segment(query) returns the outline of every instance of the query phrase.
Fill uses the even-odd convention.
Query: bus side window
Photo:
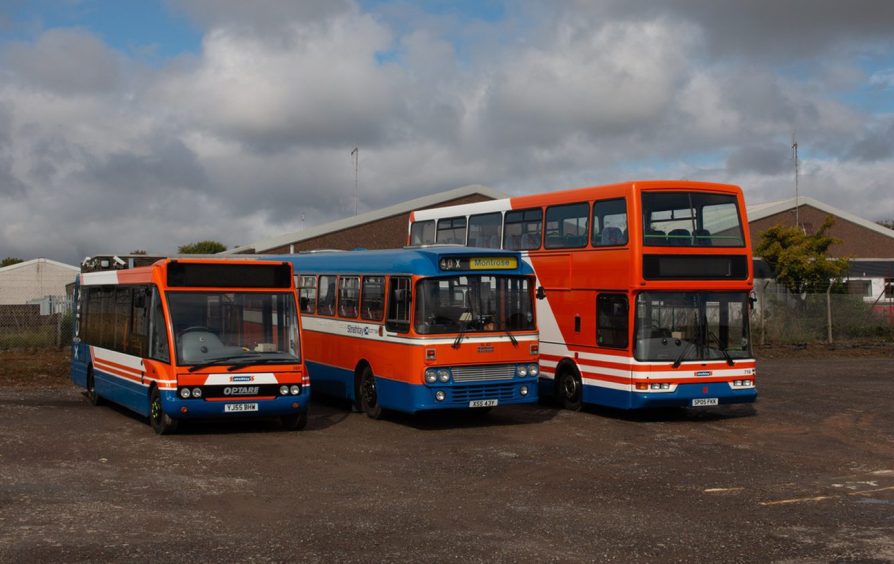
[[[411,290],[411,282],[409,277],[391,277],[388,300],[388,314],[386,324],[386,330],[401,333],[405,333],[409,331],[410,324]]]
[[[499,212],[475,215],[469,217],[468,226],[468,239],[467,246],[487,248],[500,248],[500,238],[502,223],[502,214]]]
[[[448,218],[438,220],[436,242],[443,244],[449,244],[466,245],[466,218],[461,216],[460,217]]]
[[[361,318],[365,320],[376,321],[381,321],[384,313],[384,277],[380,276],[368,276],[363,278],[361,300]]]
[[[629,326],[628,315],[629,308],[627,296],[622,294],[600,294],[597,299],[597,344],[602,347],[619,348],[628,348],[628,330]]]
[[[578,248],[587,246],[588,234],[589,204],[583,203],[553,206],[546,209],[546,231],[545,248]]]
[[[312,314],[316,312],[316,279],[314,275],[300,275],[299,298],[300,312]]]
[[[357,308],[358,304],[359,282],[359,277],[355,276],[340,276],[338,282],[339,293],[338,298],[338,304],[339,316],[349,318],[356,318],[358,314]]]
[[[435,224],[434,220],[414,222],[411,227],[410,238],[410,245],[416,245],[433,244],[435,241]]]
[[[336,277],[333,275],[320,275],[318,278],[319,282],[318,289],[318,314],[323,315],[331,316],[335,315],[336,291]]]
[[[157,288],[153,287],[151,299],[152,304],[149,323],[150,325],[150,346],[149,357],[164,362],[169,362],[170,358],[167,333],[166,320],[164,314],[160,295]]]
[[[127,353],[136,356],[145,357],[147,352],[148,330],[148,322],[149,296],[151,295],[148,288],[143,286],[133,288],[133,296],[132,309],[130,317],[131,324],[130,331],[130,337],[127,344]]]
[[[592,228],[592,238],[591,242],[593,246],[618,246],[626,244],[628,240],[626,202],[624,198],[595,202],[593,207]]]

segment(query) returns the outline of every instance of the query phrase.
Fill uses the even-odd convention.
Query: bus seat
[[[678,246],[691,246],[691,235],[689,231],[685,229],[674,229],[669,233],[668,237],[668,241],[671,245]]]
[[[616,227],[606,227],[602,232],[600,241],[601,245],[617,245],[622,244],[622,233],[620,229]]]
[[[534,249],[539,248],[540,244],[539,237],[533,234],[529,233],[522,234],[520,248],[523,249]]]
[[[666,234],[664,231],[649,229],[645,230],[644,240],[646,245],[663,245],[667,243]]]
[[[489,238],[487,248],[493,248],[497,249],[500,248],[500,240],[498,235],[494,235]]]
[[[181,334],[178,338],[180,350],[180,360],[182,364],[185,364],[202,361],[209,356],[213,356],[224,348],[224,344],[217,335],[210,331],[200,330],[191,330]]]
[[[712,246],[711,234],[709,230],[703,229],[696,229],[694,232],[695,244],[699,246]]]

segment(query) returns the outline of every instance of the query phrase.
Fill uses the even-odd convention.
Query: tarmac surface
[[[145,420],[113,406],[92,407],[77,389],[61,378],[44,378],[34,385],[0,385],[0,562],[61,561],[235,561],[258,562],[303,561],[546,561],[894,562],[894,359],[820,359],[761,360],[758,370],[759,400],[753,405],[633,414],[597,409],[576,413],[545,406],[497,408],[487,415],[437,414],[374,421],[339,404],[314,401],[307,430],[284,432],[275,421],[195,423],[174,436],[156,436]]]

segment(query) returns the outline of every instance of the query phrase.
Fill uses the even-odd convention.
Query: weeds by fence
[[[752,313],[752,326],[755,344],[785,344],[825,342],[834,341],[863,340],[868,339],[894,341],[894,303],[890,300],[867,301],[860,295],[832,292],[793,296],[771,285],[762,287],[759,283],[756,287],[758,302]]]
[[[0,305],[0,350],[59,348],[69,343],[71,338],[71,319],[68,302],[65,298],[52,298],[38,304]]]

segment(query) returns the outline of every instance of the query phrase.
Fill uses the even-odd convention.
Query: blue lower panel
[[[319,393],[325,395],[354,401],[354,375],[353,371],[339,368],[328,365],[306,361],[306,366],[314,389]]]
[[[116,403],[144,416],[149,416],[149,386],[142,385],[136,382],[106,373],[94,367],[94,380],[95,390],[98,395],[107,400]]]
[[[755,402],[758,393],[755,388],[739,390],[734,390],[725,382],[700,384],[680,384],[674,392],[627,392],[609,389],[596,386],[585,385],[583,389],[583,402],[625,409],[638,409],[658,407],[690,407],[694,398],[717,398],[720,405]]]
[[[161,391],[161,398],[164,411],[171,417],[175,419],[206,418],[257,417],[269,417],[296,414],[307,411],[310,400],[310,391],[306,386],[301,394],[296,396],[282,396],[274,399],[262,400],[247,399],[230,401],[208,401],[200,399],[193,399],[185,400],[180,398],[175,391]],[[257,404],[258,411],[234,412],[224,412],[226,404]],[[187,410],[185,414],[180,410],[185,407]],[[292,406],[297,403],[297,407]]]
[[[537,402],[537,383],[535,378],[520,378],[509,381],[497,381],[428,386],[424,385],[415,385],[382,378],[376,378],[377,393],[380,405],[384,408],[411,413],[427,410],[469,408],[469,401],[478,400],[497,400],[499,405],[529,404]],[[435,395],[438,390],[444,391],[447,397],[442,401],[437,401]],[[522,395],[520,390],[522,386],[526,386],[528,391],[527,395]]]

